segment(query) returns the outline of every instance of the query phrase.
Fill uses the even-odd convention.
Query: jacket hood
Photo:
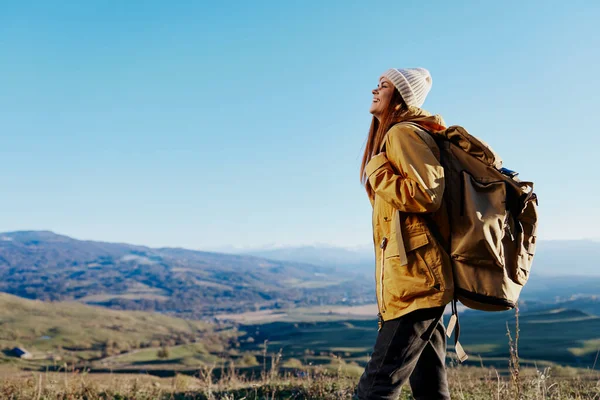
[[[437,132],[442,131],[446,129],[446,125],[444,119],[439,115],[433,115],[427,111],[423,109],[416,107],[412,106],[408,106],[408,111],[402,121],[403,122],[410,122],[421,126],[425,129],[432,132]]]

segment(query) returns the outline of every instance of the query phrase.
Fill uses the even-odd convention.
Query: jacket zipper
[[[380,282],[379,286],[380,296],[380,312],[385,313],[385,307],[383,285],[384,274],[385,256],[385,248],[388,240],[385,236],[381,242],[380,247],[381,251],[380,260],[380,274],[379,278]]]

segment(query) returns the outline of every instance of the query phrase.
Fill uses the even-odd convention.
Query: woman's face
[[[373,96],[373,100],[370,107],[370,113],[374,115],[379,120],[389,105],[392,96],[395,89],[394,85],[385,77],[381,77],[378,84],[377,88],[372,91]]]

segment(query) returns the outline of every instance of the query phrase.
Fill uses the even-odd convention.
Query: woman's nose
[[[373,95],[377,94],[377,89],[373,89],[372,92]]]

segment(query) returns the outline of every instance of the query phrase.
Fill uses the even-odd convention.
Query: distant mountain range
[[[554,240],[552,241],[542,241],[538,243],[533,265],[531,278],[523,290],[521,297],[524,300],[552,303],[582,296],[600,296],[600,242],[588,240],[582,240],[564,241]],[[374,272],[374,249],[366,246],[361,248],[351,249],[327,246],[302,246],[293,247],[244,251],[244,253],[282,261],[288,261],[292,260],[335,268],[361,274],[372,280]]]
[[[538,242],[533,267],[532,274],[538,276],[570,276],[574,275],[583,276],[593,276],[600,277],[600,242],[588,240],[552,240]],[[233,249],[229,252],[240,254],[245,254],[269,258],[274,260],[304,262],[328,267],[345,268],[352,271],[364,272],[372,274],[374,261],[374,248],[367,246],[355,249],[327,246],[311,246],[289,247],[269,249],[245,250],[237,250]]]
[[[196,318],[220,312],[240,312],[265,308],[327,304],[360,304],[374,302],[373,287],[351,273],[341,272],[329,266],[315,266],[308,263],[270,260],[262,257],[204,252],[173,248],[157,249],[134,245],[77,240],[47,231],[27,231],[23,232],[0,233],[0,291],[31,299],[52,300],[71,300],[121,309],[134,309],[155,311]]]
[[[347,249],[323,246],[255,250],[247,254],[228,254],[172,248],[152,248],[127,244],[81,241],[46,231],[0,233],[0,291],[31,299],[50,300],[71,300],[118,309],[157,311],[185,317],[200,318],[217,314],[316,305],[374,304],[373,249]],[[538,245],[531,278],[522,294],[522,299],[529,302],[554,303],[558,301],[583,301],[581,297],[600,296],[600,243],[591,241],[542,241]],[[597,308],[596,300],[590,305],[583,304],[581,309]]]
[[[286,261],[294,260],[298,262],[302,262],[340,269],[344,269],[355,272],[366,272],[370,274],[374,273],[373,266],[375,261],[373,249],[371,248],[349,249],[337,247],[319,246],[302,246],[298,247],[293,247],[269,249],[255,250],[241,252],[238,254],[244,254],[262,257],[275,260]]]

